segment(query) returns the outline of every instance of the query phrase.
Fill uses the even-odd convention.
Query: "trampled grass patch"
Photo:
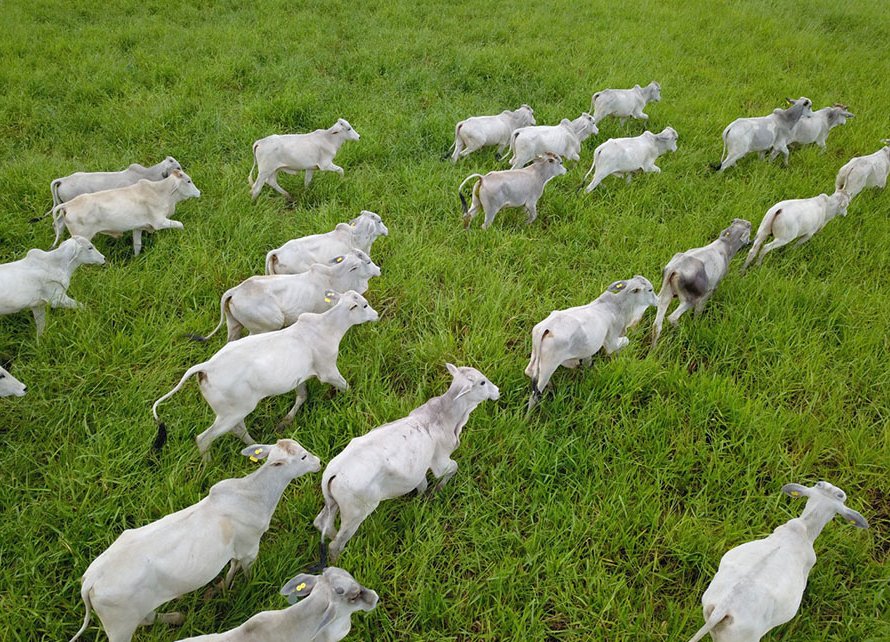
[[[615,279],[642,274],[658,286],[661,269],[675,252],[709,243],[735,216],[754,222],[776,201],[831,192],[837,169],[852,156],[874,152],[887,130],[890,23],[882,4],[861,2],[503,3],[191,2],[34,2],[6,4],[0,61],[0,262],[52,243],[51,225],[27,223],[50,206],[49,182],[77,170],[104,170],[176,156],[203,193],[176,209],[186,229],[148,235],[142,255],[133,258],[129,239],[96,239],[108,266],[80,268],[68,292],[87,308],[52,312],[39,344],[28,314],[0,318],[0,356],[30,388],[27,398],[1,401],[0,632],[9,640],[68,639],[82,623],[79,575],[125,528],[139,526],[197,501],[215,481],[253,470],[230,435],[213,444],[211,462],[202,465],[192,438],[213,420],[193,382],[162,408],[172,436],[157,468],[150,465],[151,403],[222,344],[193,344],[181,335],[214,327],[221,292],[262,269],[265,252],[291,238],[324,231],[368,208],[379,213],[392,231],[372,251],[383,272],[367,295],[382,319],[349,331],[338,362],[351,390],[333,397],[318,384],[288,433],[327,462],[353,437],[406,413],[448,385],[444,362],[476,366],[502,389],[501,400],[474,411],[455,455],[461,470],[435,499],[403,498],[382,504],[348,545],[340,564],[382,597],[374,613],[354,617],[354,640],[676,640],[689,638],[701,624],[700,597],[725,550],[768,532],[803,508],[778,492],[783,483],[826,479],[842,487],[873,527],[862,532],[835,520],[816,541],[817,561],[798,616],[771,635],[771,640],[888,640],[890,415],[887,300],[890,269],[890,192],[866,191],[809,243],[770,254],[762,267],[740,275],[738,260],[700,318],[666,329],[656,350],[648,348],[649,312],[625,351],[586,370],[558,372],[542,405],[525,420],[531,327],[552,310],[587,303]],[[590,196],[575,191],[599,141],[641,133],[643,124],[605,121],[566,176],[549,184],[530,228],[523,213],[504,209],[488,232],[462,229],[456,187],[467,174],[506,167],[485,150],[453,167],[445,158],[457,120],[529,103],[541,125],[588,110],[593,91],[656,80],[662,83],[663,101],[647,108],[654,131],[669,125],[679,131],[679,150],[660,159],[663,174],[607,181]],[[158,626],[137,633],[136,640],[168,640],[231,628],[261,609],[284,607],[277,588],[314,561],[319,536],[310,523],[323,504],[316,474],[294,482],[282,498],[250,579],[209,600],[199,590],[170,606],[188,614],[181,631]],[[817,107],[844,102],[857,117],[831,133],[825,154],[812,147],[793,151],[789,168],[750,157],[720,176],[707,167],[720,158],[722,128],[739,116],[767,114],[787,96],[808,95]],[[296,197],[291,206],[267,189],[252,206],[247,187],[251,142],[265,135],[326,127],[345,116],[363,137],[337,155],[346,177],[320,172],[307,190],[298,175],[281,181]],[[291,398],[264,400],[247,421],[252,435],[270,442]],[[85,639],[104,639],[94,625]]]

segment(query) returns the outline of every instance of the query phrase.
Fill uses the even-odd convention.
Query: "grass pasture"
[[[265,252],[291,238],[324,231],[368,208],[381,214],[391,233],[372,252],[384,271],[367,296],[382,318],[347,333],[338,362],[351,390],[334,396],[317,384],[288,434],[327,462],[353,437],[406,413],[449,384],[444,362],[476,366],[501,388],[501,400],[475,410],[454,456],[461,469],[444,491],[431,500],[408,497],[382,504],[348,545],[340,564],[382,597],[377,610],[353,618],[352,640],[685,640],[702,625],[700,597],[726,549],[769,533],[804,507],[778,492],[784,482],[832,481],[873,525],[865,532],[834,519],[816,542],[818,559],[797,617],[770,635],[769,640],[845,641],[890,640],[890,431],[888,281],[890,274],[890,192],[866,191],[807,245],[782,248],[744,276],[737,261],[699,320],[688,315],[651,351],[646,340],[654,312],[649,311],[625,351],[584,371],[558,371],[551,392],[528,421],[524,420],[531,327],[552,310],[587,303],[614,280],[641,273],[659,287],[661,269],[675,252],[709,243],[734,216],[758,222],[774,202],[832,191],[836,170],[851,157],[873,152],[888,135],[890,19],[881,3],[832,1],[511,3],[393,2],[71,2],[36,0],[4,3],[0,63],[0,262],[52,243],[51,224],[27,222],[50,205],[49,182],[74,171],[115,169],[175,155],[204,194],[176,209],[185,230],[151,234],[135,259],[128,239],[96,238],[109,264],[79,269],[68,290],[86,309],[52,311],[39,344],[29,314],[0,317],[0,356],[31,389],[24,399],[0,399],[0,636],[5,640],[64,640],[83,622],[79,575],[120,533],[196,502],[216,480],[251,472],[232,435],[215,442],[210,463],[201,464],[192,438],[213,420],[193,381],[161,409],[172,435],[157,468],[150,467],[151,403],[221,345],[191,343],[181,335],[213,328],[221,292],[262,269]],[[467,174],[505,167],[484,151],[455,166],[444,160],[457,120],[530,103],[541,125],[588,110],[595,90],[652,81],[662,82],[662,102],[649,106],[650,129],[677,128],[679,149],[658,161],[664,173],[624,182],[611,177],[591,195],[574,193],[599,141],[641,133],[643,125],[606,120],[567,175],[549,184],[532,227],[516,210],[501,211],[490,231],[462,231],[456,187]],[[258,610],[285,606],[277,588],[315,560],[318,537],[311,523],[322,504],[318,474],[293,482],[280,503],[250,579],[209,600],[198,591],[169,606],[188,614],[181,631],[158,626],[138,632],[135,641],[166,640],[233,628]],[[721,176],[707,168],[720,157],[722,128],[737,116],[766,114],[787,96],[809,96],[817,107],[844,102],[857,117],[831,133],[825,154],[813,147],[793,151],[789,168],[748,157]],[[282,179],[296,197],[292,207],[268,188],[252,206],[246,182],[254,139],[326,126],[346,117],[363,137],[336,156],[346,177],[320,172],[307,190],[298,176]],[[252,435],[266,443],[293,399],[288,396],[264,401],[247,420]],[[104,639],[95,617],[85,640]]]

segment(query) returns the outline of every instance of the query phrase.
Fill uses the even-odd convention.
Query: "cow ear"
[[[617,281],[608,286],[607,291],[612,292],[610,293],[616,294],[624,290],[627,286],[627,281],[621,280],[623,281]]]
[[[456,366],[455,366],[451,363],[446,363],[446,367],[449,373],[454,377],[456,377],[460,375],[459,371]]]
[[[340,299],[340,294],[332,290],[326,290],[324,293],[324,302],[330,304],[336,304]]]
[[[247,457],[254,462],[264,459],[269,455],[273,446],[271,445],[264,445],[257,444],[244,448],[241,452],[242,455]]]
[[[856,527],[865,529],[870,527],[867,521],[862,515],[856,511],[845,507],[839,511],[838,514],[850,523],[856,526]]]
[[[811,492],[811,489],[805,486],[798,484],[790,483],[786,484],[782,487],[782,491],[791,496],[791,497],[810,496]]]
[[[300,598],[307,597],[317,583],[318,577],[316,576],[302,573],[297,575],[287,582],[280,590],[280,594],[287,597],[289,603],[294,605]]]

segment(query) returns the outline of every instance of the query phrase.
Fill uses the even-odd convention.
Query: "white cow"
[[[850,195],[851,199],[857,195],[864,189],[870,187],[877,187],[881,189],[885,187],[890,169],[890,139],[881,140],[886,146],[880,150],[867,156],[855,157],[842,166],[838,173],[836,180],[836,189],[845,191]]]
[[[511,135],[517,128],[535,125],[535,121],[532,108],[524,104],[514,111],[506,110],[497,115],[471,117],[456,124],[455,131],[454,151],[451,157],[452,162],[456,163],[459,158],[465,157],[471,153],[485,146],[498,146],[497,154],[501,155],[510,142]]]
[[[267,253],[265,262],[266,274],[295,274],[308,271],[313,264],[320,263],[325,264],[356,249],[370,255],[372,245],[379,236],[388,236],[388,229],[378,214],[363,209],[358,217],[348,223],[339,223],[331,232],[313,235],[291,240],[280,247]]]
[[[660,155],[668,151],[676,152],[678,135],[674,128],[668,127],[658,134],[647,131],[637,137],[609,139],[596,148],[592,165],[582,180],[582,184],[593,171],[593,178],[585,190],[588,193],[595,189],[609,175],[624,176],[629,184],[633,172],[660,173],[661,169],[654,164]]]
[[[615,116],[620,118],[622,123],[629,117],[637,119],[648,120],[649,116],[642,111],[649,102],[660,102],[660,86],[658,82],[653,81],[644,88],[636,85],[631,89],[608,89],[592,94],[591,110],[593,114],[595,125],[608,116]]]
[[[380,270],[362,250],[352,250],[348,255],[335,257],[329,264],[313,264],[307,272],[294,275],[255,276],[226,291],[220,299],[220,321],[213,331],[204,337],[192,336],[195,340],[206,341],[226,323],[229,341],[238,340],[244,328],[253,334],[278,330],[293,324],[302,313],[323,313],[340,299],[339,293],[351,290],[363,294],[367,291],[370,278],[380,276]]]
[[[589,137],[597,134],[598,130],[591,115],[583,112],[576,120],[563,119],[557,126],[534,126],[520,128],[513,132],[510,141],[510,148],[513,154],[510,162],[513,169],[523,166],[536,157],[549,152],[572,161],[578,161],[582,142]]]
[[[169,218],[174,212],[177,203],[192,197],[199,197],[200,193],[190,177],[180,170],[175,170],[166,178],[159,181],[141,180],[134,185],[81,195],[54,207],[52,211],[56,235],[52,248],[57,245],[65,228],[73,235],[78,235],[90,240],[97,234],[104,234],[117,238],[132,231],[134,254],[138,256],[142,247],[142,233],[166,229],[183,229],[183,223]]]
[[[637,324],[647,308],[658,303],[651,283],[642,276],[636,275],[632,279],[617,281],[611,284],[606,291],[589,304],[553,312],[533,328],[531,359],[524,373],[531,379],[532,391],[528,405],[529,411],[538,403],[554,372],[561,366],[572,368],[588,364],[601,349],[609,356],[629,344],[629,339],[625,336],[628,329]]]
[[[445,395],[433,398],[414,410],[406,417],[376,428],[365,435],[353,439],[329,464],[323,473],[322,484],[325,506],[313,523],[321,531],[322,546],[330,538],[330,559],[335,561],[361,524],[382,501],[404,495],[415,489],[422,494],[427,488],[427,470],[439,480],[433,492],[440,490],[457,471],[458,465],[450,456],[460,443],[460,435],[471,413],[482,401],[499,399],[499,389],[476,369],[468,367],[458,368],[449,363],[446,367],[454,379]],[[335,527],[338,512],[342,513],[339,532]]]
[[[145,167],[139,164],[132,164],[124,170],[115,172],[77,172],[68,176],[54,179],[51,183],[51,190],[54,206],[71,200],[79,195],[123,187],[135,184],[140,180],[158,181],[166,178],[175,170],[182,170],[181,166],[175,158],[168,156],[162,161],[150,167]]]
[[[816,562],[814,542],[824,527],[837,514],[860,528],[868,528],[868,523],[862,515],[844,505],[846,494],[841,489],[821,480],[811,488],[796,484],[786,484],[781,490],[793,497],[804,496],[808,498],[803,514],[778,527],[768,537],[743,544],[728,551],[721,559],[718,571],[702,598],[705,624],[689,642],[697,642],[709,633],[715,642],[757,642],[771,629],[792,619],[798,610],[810,571]]]
[[[320,471],[320,460],[294,441],[285,438],[274,445],[254,445],[241,451],[253,461],[268,458],[258,470],[242,478],[227,479],[215,484],[201,501],[140,528],[126,530],[89,566],[82,578],[81,594],[86,610],[83,626],[71,640],[75,640],[86,630],[93,609],[103,623],[109,642],[128,642],[138,627],[159,621],[171,624],[181,624],[184,618],[179,612],[156,614],[155,609],[162,604],[199,588],[214,579],[229,562],[230,566],[223,582],[229,588],[238,569],[248,573],[258,554],[260,539],[266,531],[282,494],[292,480],[307,473]]]
[[[378,601],[377,593],[360,585],[348,572],[336,567],[328,567],[319,575],[299,574],[287,582],[279,592],[293,605],[285,609],[258,613],[238,627],[221,634],[212,634],[188,638],[181,642],[339,642],[351,631],[351,615],[358,610],[369,612],[374,609]]]
[[[777,203],[768,210],[759,227],[751,249],[744,264],[743,269],[747,268],[760,253],[757,263],[759,266],[768,252],[788,244],[793,240],[798,239],[798,245],[803,244],[837,215],[846,216],[850,196],[842,189],[829,196],[823,193],[816,197],[788,200]],[[774,237],[773,241],[763,246],[770,234]]]
[[[769,115],[762,117],[740,118],[729,124],[724,130],[722,136],[724,146],[720,164],[715,167],[721,172],[730,167],[748,153],[758,152],[762,158],[767,150],[771,150],[770,159],[775,158],[779,153],[783,154],[785,165],[788,161],[789,151],[787,146],[791,140],[792,130],[800,119],[807,116],[811,113],[812,102],[807,97],[802,97],[797,100],[785,99],[793,105],[786,110],[776,109]]]
[[[0,397],[15,396],[20,397],[26,394],[27,388],[23,383],[15,378],[6,370],[0,367]]]
[[[791,136],[787,144],[797,143],[802,145],[814,143],[824,150],[830,130],[837,126],[845,124],[848,118],[853,118],[854,114],[850,113],[845,105],[838,104],[831,107],[822,108],[800,118],[791,130]]]
[[[199,451],[206,457],[209,446],[218,436],[233,431],[248,445],[255,443],[243,422],[262,399],[296,390],[296,402],[281,424],[289,424],[308,395],[305,382],[314,377],[344,392],[349,386],[337,368],[339,344],[350,326],[378,320],[378,314],[359,293],[350,291],[342,295],[336,305],[321,314],[305,313],[292,325],[282,330],[253,335],[227,344],[208,360],[189,368],[175,388],[153,403],[152,412],[159,427],[155,447],[162,446],[166,438],[166,426],[158,419],[157,406],[180,390],[191,376],[197,375],[201,393],[216,414],[213,424],[196,438]]]
[[[289,174],[305,171],[304,185],[308,186],[312,179],[314,171],[336,171],[341,177],[345,174],[343,168],[334,164],[333,160],[343,143],[348,140],[358,141],[360,136],[345,119],[341,118],[328,129],[318,129],[312,132],[303,134],[271,135],[253,142],[254,163],[248,177],[254,202],[266,183],[290,200],[291,195],[280,186],[277,181],[278,172],[283,171]],[[254,182],[253,176],[254,168],[259,172]]]
[[[701,313],[705,304],[726,274],[733,258],[742,247],[750,242],[751,222],[741,219],[734,219],[731,225],[722,231],[718,238],[706,246],[675,254],[664,269],[661,290],[658,296],[658,305],[653,330],[652,344],[655,345],[661,332],[664,317],[674,297],[679,298],[680,304],[668,320],[673,325],[677,325],[680,318],[688,309],[694,307],[696,317]]]
[[[38,338],[44,330],[47,304],[53,308],[82,308],[81,304],[68,296],[67,291],[73,272],[81,265],[104,265],[105,259],[86,238],[75,236],[62,243],[60,247],[51,251],[36,249],[29,250],[24,259],[0,265],[0,314],[11,314],[30,308],[35,319]]]
[[[539,157],[529,166],[517,169],[490,172],[484,175],[476,173],[469,176],[460,184],[458,191],[464,214],[463,219],[465,228],[469,227],[473,217],[482,209],[485,215],[482,228],[487,229],[493,221],[496,214],[504,207],[524,207],[528,213],[527,224],[533,223],[537,216],[537,203],[542,195],[546,185],[552,178],[565,174],[566,170],[560,157],[554,154],[549,153]],[[472,206],[468,209],[462,189],[466,183],[475,178],[481,179],[472,187]]]

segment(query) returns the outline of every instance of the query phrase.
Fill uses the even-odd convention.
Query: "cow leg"
[[[559,368],[560,362],[555,362],[549,355],[539,356],[538,369],[538,376],[537,381],[532,375],[532,391],[528,405],[529,412],[540,400],[553,374]]]
[[[227,342],[235,341],[241,338],[243,328],[245,327],[232,315],[227,315]]]
[[[42,303],[31,308],[32,313],[36,324],[37,336],[39,338],[45,329],[46,319],[46,305]]]
[[[465,147],[458,155],[461,159],[465,157],[481,148],[483,145],[476,141],[472,140],[466,141],[465,139],[464,143]]]
[[[331,564],[336,562],[348,542],[354,535],[362,523],[378,506],[380,502],[375,502],[368,504],[357,504],[357,498],[352,498],[352,501],[340,506],[341,513],[340,528],[336,536],[330,544],[329,549],[329,556]]]
[[[605,177],[605,175],[601,175],[598,171],[595,172],[590,184],[585,188],[585,192],[589,193],[593,191],[602,181]]]
[[[444,456],[438,459],[434,459],[431,463],[431,469],[438,482],[432,492],[437,492],[441,490],[454,475],[458,469],[458,463],[446,456]]]
[[[691,301],[680,298],[680,303],[676,309],[668,318],[668,320],[671,324],[671,325],[676,327],[679,321],[679,318],[688,310],[693,307],[693,303]]]
[[[308,398],[308,392],[307,385],[304,381],[295,389],[295,403],[289,411],[276,427],[276,430],[282,431],[292,423],[298,410]]]
[[[82,309],[84,306],[79,302],[68,296],[66,292],[61,292],[51,303],[51,307],[54,308]]]
[[[472,220],[481,208],[481,204],[476,190],[474,189],[472,196],[471,208],[464,214],[463,221],[464,227],[465,229],[469,228]]]
[[[673,298],[673,291],[670,285],[669,284],[662,286],[662,290],[659,294],[657,310],[652,332],[652,344],[654,348],[661,333],[664,318]]]
[[[306,169],[304,175],[304,187],[308,187],[312,180],[313,176],[314,170],[310,169]]]
[[[742,158],[744,154],[729,154],[726,159],[722,162],[718,171],[721,172],[736,164],[740,158]]]
[[[617,337],[613,337],[611,332],[607,332],[603,342],[603,349],[607,355],[611,355],[619,351],[629,344],[629,340],[626,336]]]
[[[265,172],[259,172],[251,190],[251,197],[254,202],[259,195],[262,189],[267,182],[269,178],[269,173]]]
[[[463,143],[462,138],[458,135],[455,140],[454,151],[451,157],[451,162],[456,163],[461,154],[463,147]]]
[[[624,179],[625,177],[626,184],[630,184],[632,180],[632,178],[633,172],[628,172],[624,174]]]
[[[648,120],[649,116],[642,111],[642,108],[637,108],[632,115],[635,119]]]
[[[762,251],[757,261],[757,265],[761,265],[764,258],[767,253],[773,250],[788,244],[792,239],[774,239],[772,242],[768,243],[764,246]]]
[[[655,173],[657,174],[662,172],[659,167],[655,165],[654,160],[653,160],[648,163],[642,168],[643,172],[648,173]],[[630,176],[630,174],[627,175]]]
[[[138,256],[140,254],[142,247],[142,229],[135,229],[132,234],[132,239],[134,254],[134,256]]]
[[[318,169],[324,171],[332,171],[338,173],[341,177],[344,175],[344,171],[342,167],[338,166],[331,161],[328,161],[325,165],[320,164]]]
[[[695,304],[694,311],[694,315],[697,319],[702,313],[705,305],[712,295],[714,291],[711,291],[704,294]]]
[[[348,383],[345,379],[339,372],[336,365],[332,365],[330,370],[316,373],[318,380],[333,386],[342,393],[348,389]]]
[[[135,632],[140,625],[145,626],[154,622],[154,611],[145,616],[132,609],[122,612],[119,605],[113,605],[114,610],[111,617],[107,617],[108,613],[106,611],[106,617],[102,617],[99,610],[96,611],[103,623],[109,642],[130,642]]]
[[[180,612],[169,612],[165,613],[160,613],[155,615],[154,621],[171,626],[180,626],[184,623],[185,619],[184,615]]]
[[[526,209],[528,213],[527,224],[531,224],[537,217],[536,202],[526,204]]]
[[[212,425],[206,430],[196,437],[197,445],[200,453],[205,460],[209,459],[209,454],[208,450],[213,441],[223,434],[232,431],[239,423],[243,421],[244,416],[239,417],[225,416],[217,415]]]
[[[278,183],[277,179],[278,173],[274,172],[267,180],[268,184],[276,191],[291,201],[293,199],[292,195],[281,187]]]
[[[428,483],[425,475],[421,481],[415,488],[417,495],[422,495],[427,489]]]
[[[798,239],[796,245],[802,245],[808,241],[814,236],[815,232],[813,232],[803,236]]]
[[[247,445],[253,445],[258,442],[256,442],[249,433],[243,420],[233,428],[233,432]]]

